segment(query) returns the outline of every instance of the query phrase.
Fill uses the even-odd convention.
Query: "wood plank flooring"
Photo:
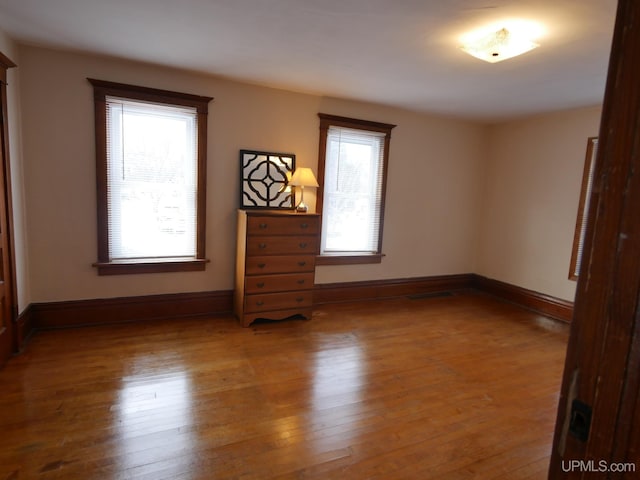
[[[546,479],[568,331],[568,327],[480,294],[466,293],[443,298],[401,299],[318,306],[312,319],[259,324],[243,330],[232,317],[138,323],[38,332],[23,355],[11,359],[0,374],[0,479],[263,479],[505,479]]]

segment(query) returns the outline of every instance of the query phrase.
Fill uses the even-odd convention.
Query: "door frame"
[[[7,290],[6,300],[9,302],[8,309],[10,316],[8,323],[9,332],[13,353],[19,351],[21,341],[19,337],[19,332],[16,324],[18,316],[18,304],[17,295],[15,246],[14,239],[13,204],[12,199],[9,136],[9,117],[7,97],[7,71],[18,66],[0,51],[0,114],[2,118],[2,130],[0,134],[0,147],[3,151],[1,168],[4,174],[4,200],[6,211],[6,233],[9,264],[7,267],[9,274],[5,282]],[[1,364],[4,359],[0,359]]]
[[[636,478],[640,469],[640,431],[637,427],[640,414],[640,202],[640,44],[640,0],[619,0],[600,127],[599,140],[581,269],[578,279],[574,312],[566,360],[549,471],[550,479],[614,478],[627,479]]]

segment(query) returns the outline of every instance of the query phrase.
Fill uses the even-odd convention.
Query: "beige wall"
[[[31,303],[30,285],[28,271],[27,237],[25,223],[25,212],[21,127],[20,88],[20,68],[13,68],[8,70],[7,89],[7,100],[10,158],[13,216],[14,236],[14,251],[15,259],[18,307],[20,313]],[[0,29],[0,51],[19,66],[20,62],[17,45]]]
[[[32,47],[21,47],[20,57],[26,193],[32,302],[232,289],[235,246],[235,213],[238,203],[238,151],[243,148],[295,152],[298,165],[316,168],[318,144],[318,112],[322,112],[397,124],[392,136],[384,235],[384,259],[381,265],[319,267],[316,277],[319,283],[461,273],[473,271],[481,186],[478,180],[486,149],[486,127],[466,122],[435,117],[387,107],[270,89],[188,72],[94,56],[53,51]],[[207,256],[212,260],[204,272],[99,277],[91,265],[96,259],[96,213],[92,90],[85,77],[213,96],[209,117]]]
[[[392,110],[383,121],[397,125],[392,132],[384,225],[383,250],[385,256],[380,265],[361,265],[333,267],[320,266],[315,274],[318,283],[416,277],[449,274],[468,273],[473,271],[477,228],[476,221],[480,212],[481,185],[477,180],[481,174],[486,148],[486,127],[463,122],[397,110]],[[321,105],[321,111],[362,118],[376,118],[376,107],[326,100]]]
[[[26,215],[26,228],[20,228],[20,243],[29,247],[20,252],[21,306],[34,302],[232,289],[233,279],[235,211],[238,204],[238,151],[243,148],[295,152],[299,165],[317,168],[318,111],[396,124],[392,137],[383,245],[386,256],[380,265],[322,266],[317,271],[317,283],[403,278],[471,272],[572,301],[575,285],[567,276],[587,136],[597,135],[601,108],[595,107],[548,114],[490,126],[422,114],[379,105],[294,93],[246,84],[211,76],[107,58],[22,46],[20,50],[20,79],[15,83],[12,98],[21,95],[21,109],[14,106],[13,116],[22,120],[22,139],[16,131],[12,137],[12,161],[18,159],[17,198],[19,225]],[[96,259],[95,177],[92,91],[86,77],[188,92],[215,97],[210,106],[208,186],[207,255],[212,261],[204,272],[99,277],[91,265]],[[26,188],[22,190],[22,165]],[[316,196],[308,195],[313,206]]]
[[[600,106],[547,114],[494,126],[489,129],[483,210],[476,273],[536,291],[572,301],[575,294],[575,282],[568,280],[569,265],[585,155],[588,137],[598,135],[601,111]]]

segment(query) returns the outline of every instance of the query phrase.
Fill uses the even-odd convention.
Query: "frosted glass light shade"
[[[523,35],[508,31],[505,27],[501,29],[469,40],[460,48],[465,52],[484,61],[491,63],[496,63],[525,53],[538,47],[539,45]]]

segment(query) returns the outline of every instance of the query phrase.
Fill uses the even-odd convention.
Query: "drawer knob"
[[[263,288],[265,286],[264,282],[259,282],[258,284],[257,282],[257,287],[259,288]]]
[[[257,301],[256,304],[257,306],[261,306],[265,304],[264,303],[263,301]]]
[[[304,298],[302,297],[297,297],[296,299],[296,303],[297,302],[299,303],[304,301]]]
[[[268,225],[265,223],[260,223],[259,226],[260,229],[266,229]]]
[[[262,269],[266,267],[266,264],[264,263],[259,263],[258,266],[258,268]]]
[[[302,223],[301,226],[302,229],[306,229],[308,228],[308,224],[306,223]]]
[[[300,279],[302,280],[298,280],[297,283],[301,285],[302,285],[306,282],[305,281],[304,279]]]
[[[306,265],[306,261],[301,261],[297,263],[299,264],[297,265],[301,266],[301,267]]]
[[[261,249],[265,249],[267,247],[266,243],[259,243],[258,247]]]
[[[306,248],[308,244],[306,242],[302,242],[299,244],[300,248],[304,248],[302,249]]]

